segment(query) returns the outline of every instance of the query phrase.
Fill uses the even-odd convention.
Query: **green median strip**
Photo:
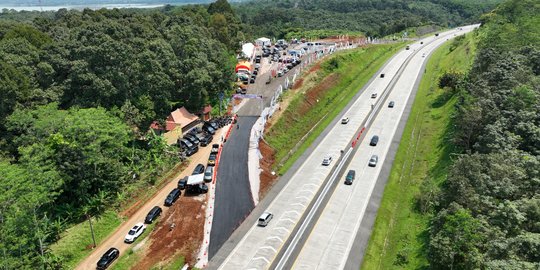
[[[430,215],[429,211],[422,211],[417,202],[421,196],[430,196],[437,188],[445,178],[451,161],[451,155],[454,151],[453,145],[449,140],[452,130],[451,117],[455,110],[456,97],[448,90],[438,88],[439,77],[446,71],[467,72],[474,59],[475,45],[473,39],[473,34],[469,34],[464,38],[459,38],[459,41],[451,41],[436,50],[428,62],[425,73],[421,82],[395,158],[377,215],[361,269],[421,269],[428,266],[426,250],[427,238]]]

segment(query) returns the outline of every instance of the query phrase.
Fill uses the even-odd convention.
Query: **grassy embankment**
[[[110,235],[122,223],[123,219],[119,213],[123,212],[123,208],[127,208],[127,212],[131,212],[135,209],[136,211],[138,205],[142,205],[148,200],[168,182],[168,180],[175,178],[182,172],[185,167],[185,163],[178,163],[171,169],[161,177],[158,177],[155,185],[149,187],[147,184],[139,184],[136,188],[128,187],[123,195],[126,199],[119,199],[118,206],[119,210],[112,207],[103,214],[97,217],[92,217],[92,223],[95,235],[96,242],[98,245]],[[67,269],[72,269],[90,253],[92,249],[86,248],[92,244],[92,239],[88,220],[85,221],[75,225],[65,231],[62,235],[60,240],[51,245],[51,249],[54,254],[63,258],[63,262]],[[126,194],[137,194],[141,194],[137,196],[125,195]],[[142,239],[147,235],[146,231],[143,236],[138,239]],[[152,231],[147,229],[147,232]],[[144,190],[144,192],[139,191]]]
[[[270,129],[265,136],[265,139],[276,152],[276,157],[279,174],[285,173],[292,165],[342,110],[362,86],[366,84],[373,75],[403,44],[392,44],[390,45],[378,45],[337,53],[324,60],[318,73],[310,78],[316,82],[304,80],[304,84],[315,85],[309,90],[296,92],[290,103],[279,119]],[[308,133],[301,144],[296,145]]]
[[[451,116],[455,111],[455,105],[457,98],[453,95],[438,87],[438,79],[447,70],[468,71],[474,61],[475,49],[474,32],[463,38],[449,42],[434,52],[427,65],[427,71],[423,77],[409,118],[406,125],[377,216],[361,269],[421,269],[427,266],[425,247],[430,217],[430,213],[421,213],[416,206],[416,198],[421,194],[421,186],[440,185],[446,177],[454,148],[450,140],[452,132]]]

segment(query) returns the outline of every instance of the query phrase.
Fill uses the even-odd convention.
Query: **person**
[[[239,124],[237,124],[237,129],[239,129]]]

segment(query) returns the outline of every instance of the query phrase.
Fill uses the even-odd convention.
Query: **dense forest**
[[[178,149],[168,147],[159,136],[144,136],[153,120],[166,118],[172,109],[183,106],[194,112],[216,99],[218,93],[231,89],[235,60],[233,56],[237,41],[238,21],[226,1],[208,6],[169,7],[165,10],[90,10],[76,11],[60,10],[52,15],[36,16],[30,23],[0,18],[0,269],[33,269],[60,268],[62,260],[49,252],[48,247],[68,225],[82,220],[88,215],[97,215],[125,195],[123,187],[141,181],[153,184],[157,176],[179,160]]]
[[[289,32],[297,32],[301,33],[311,30],[325,30],[329,33],[342,32],[340,33],[360,32],[364,33],[368,36],[384,36],[402,31],[409,28],[425,25],[435,25],[445,27],[453,27],[478,21],[479,16],[493,9],[501,0],[479,0],[475,1],[461,0],[387,0],[383,1],[363,0],[300,0],[296,1],[286,0],[257,0],[241,4],[235,4],[236,11],[244,23],[250,25],[250,33],[279,38],[285,37]]]
[[[496,10],[482,17],[482,26],[479,30],[479,49],[472,69],[467,75],[449,72],[442,77],[440,84],[459,95],[458,113],[454,116],[453,136],[455,144],[461,148],[462,154],[458,155],[441,190],[425,189],[423,194],[438,198],[433,202],[435,214],[431,224],[428,252],[432,269],[539,269],[540,265],[540,27],[540,5],[535,0],[510,0],[498,6]]]

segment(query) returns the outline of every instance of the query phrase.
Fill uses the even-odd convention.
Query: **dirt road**
[[[197,153],[190,157],[190,163],[185,170],[181,173],[180,177],[171,181],[166,185],[148,201],[137,210],[128,220],[124,222],[105,240],[96,247],[89,256],[79,263],[76,269],[81,270],[85,270],[96,269],[96,264],[105,251],[112,247],[117,248],[120,252],[120,257],[129,249],[130,245],[123,242],[125,236],[130,229],[138,222],[143,222],[150,209],[155,206],[159,206],[163,209],[162,218],[169,209],[163,205],[165,199],[168,194],[173,188],[177,187],[177,180],[183,177],[191,174],[196,165],[200,163],[206,166],[211,147],[211,143],[208,147],[200,147]],[[221,139],[221,132],[227,129],[227,125],[225,128],[219,130],[214,137],[213,143],[219,143]],[[182,192],[182,196],[184,196],[184,192]],[[180,200],[176,202],[180,204]]]

